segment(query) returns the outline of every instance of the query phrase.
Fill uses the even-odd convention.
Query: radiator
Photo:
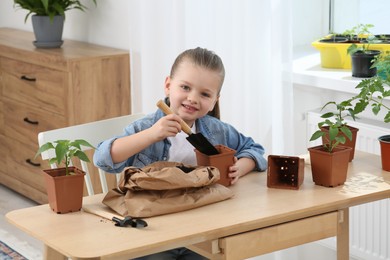
[[[390,260],[390,198],[353,207],[350,208],[350,253],[352,257],[360,259],[371,260]],[[377,138],[382,135],[390,134],[390,126],[378,121],[370,119],[360,119],[357,121],[347,121],[347,123],[359,129],[356,145],[356,150],[372,153],[380,155],[380,146]],[[307,113],[307,140],[309,140],[313,132],[317,130],[317,123],[321,121],[319,110],[315,110]],[[330,248],[336,249],[336,240],[334,237],[318,242]],[[322,141],[319,139],[314,142],[308,142],[308,146],[319,145]]]

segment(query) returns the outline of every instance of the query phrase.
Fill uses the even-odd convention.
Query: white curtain
[[[280,154],[289,155],[293,152],[292,105],[292,87],[290,71],[292,60],[292,21],[291,17],[292,3],[288,0],[132,0],[129,5],[130,39],[132,90],[132,112],[150,113],[156,109],[155,102],[164,97],[163,84],[176,56],[185,49],[199,46],[215,51],[223,60],[227,72],[220,99],[222,120],[232,124],[239,130],[264,146],[267,154]]]

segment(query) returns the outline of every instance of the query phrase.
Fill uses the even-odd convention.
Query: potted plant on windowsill
[[[36,39],[33,43],[37,48],[58,48],[63,44],[62,37],[63,28],[65,17],[65,12],[72,9],[85,11],[86,7],[78,0],[14,0],[14,6],[29,11],[25,17],[25,23],[32,13],[32,21],[33,29]],[[96,6],[96,0],[92,0],[94,3]]]
[[[386,98],[390,98],[390,52],[385,52],[375,59],[373,66],[377,69],[377,76],[362,80],[356,87],[360,92],[353,98],[358,100],[355,105],[354,110],[360,113],[366,109],[368,105],[371,105],[371,109],[374,115],[379,115],[382,108],[388,111],[384,115],[383,120],[386,124],[390,122],[390,106],[386,104]],[[381,148],[382,168],[386,171],[390,171],[390,135],[385,135],[378,138]]]
[[[71,165],[71,161],[74,156],[85,162],[90,162],[88,156],[82,151],[81,146],[85,146],[95,148],[85,140],[79,139],[74,141],[66,140],[59,140],[43,144],[38,150],[36,156],[40,155],[43,152],[53,149],[55,150],[55,157],[49,159],[49,164],[64,165],[64,167],[43,170],[46,184],[48,199],[50,207],[55,213],[65,213],[79,211],[82,206],[82,202],[84,186],[84,178],[85,172],[78,168]]]
[[[352,77],[358,77],[362,78],[373,77],[377,72],[377,68],[372,67],[374,59],[382,52],[379,50],[373,50],[369,49],[370,45],[379,41],[377,39],[374,35],[369,35],[366,39],[363,44],[359,46],[355,43],[352,44],[348,47],[347,52],[351,57],[352,71]]]
[[[310,141],[313,141],[321,137],[324,144],[308,148],[310,155],[310,157],[313,181],[318,185],[329,187],[333,187],[341,185],[345,182],[347,174],[349,161],[353,158],[352,151],[352,147],[343,146],[348,139],[354,147],[353,136],[352,131],[354,131],[355,141],[357,129],[346,125],[344,118],[347,116],[351,116],[354,120],[355,114],[352,108],[351,99],[340,103],[330,102],[324,105],[322,109],[331,104],[336,105],[338,113],[330,112],[326,112],[321,116],[325,120],[318,123],[318,130],[312,134]],[[348,112],[345,116],[341,113],[346,111]]]
[[[316,41],[312,42],[312,46],[316,48],[320,52],[321,64],[322,68],[350,69],[352,68],[352,65],[350,56],[347,52],[348,47],[354,42],[359,48],[363,45],[368,35],[370,35],[369,30],[375,26],[371,24],[359,24],[348,30],[346,30],[342,33],[334,33]],[[377,37],[376,41],[371,46],[373,49],[382,51],[390,50],[390,44]],[[333,36],[337,36],[335,41],[331,40]],[[336,39],[342,39],[339,41]]]

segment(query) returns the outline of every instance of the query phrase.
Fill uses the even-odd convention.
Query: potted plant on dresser
[[[350,127],[346,125],[342,111],[348,111],[349,115],[354,119],[354,111],[352,110],[351,99],[338,104],[334,102],[328,102],[323,108],[331,104],[335,104],[339,112],[338,113],[330,112],[326,112],[321,116],[325,120],[318,123],[318,130],[311,135],[310,142],[322,137],[324,144],[308,148],[310,157],[313,181],[317,185],[328,187],[333,187],[344,184],[347,174],[349,162],[351,159],[352,147],[342,146],[347,140],[352,141],[352,132]]]
[[[86,7],[78,0],[14,0],[14,6],[28,11],[25,17],[25,23],[32,13],[32,21],[33,29],[36,39],[33,43],[37,48],[58,48],[63,44],[62,35],[66,11],[73,9],[85,11]],[[96,6],[96,0],[92,0],[94,3]]]
[[[74,141],[66,140],[59,140],[43,144],[38,150],[36,156],[37,156],[46,151],[53,149],[55,150],[55,157],[49,159],[49,164],[56,164],[58,167],[61,163],[65,166],[56,168],[43,170],[46,184],[49,205],[52,210],[57,213],[65,213],[79,211],[82,206],[82,202],[84,187],[84,178],[85,172],[77,167],[71,165],[71,161],[74,156],[85,162],[90,162],[88,156],[81,150],[81,146],[85,146],[95,148],[85,140],[79,139]]]
[[[374,115],[382,115],[385,123],[390,123],[390,109],[389,100],[385,101],[390,97],[390,52],[387,51],[376,58],[373,65],[377,70],[377,75],[367,79],[363,79],[356,87],[360,92],[353,98],[357,100],[354,110],[360,113],[366,109],[369,104]],[[378,138],[380,143],[381,151],[382,169],[386,171],[390,171],[390,132],[389,135],[385,135]],[[383,108],[385,110],[383,115],[380,113]]]

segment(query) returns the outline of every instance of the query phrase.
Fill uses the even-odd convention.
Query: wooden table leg
[[[44,245],[44,259],[49,260],[67,260],[68,258],[57,251],[46,245]]]
[[[338,218],[337,237],[337,259],[340,260],[348,260],[349,258],[349,208],[345,208],[347,209],[339,210],[338,213]]]

